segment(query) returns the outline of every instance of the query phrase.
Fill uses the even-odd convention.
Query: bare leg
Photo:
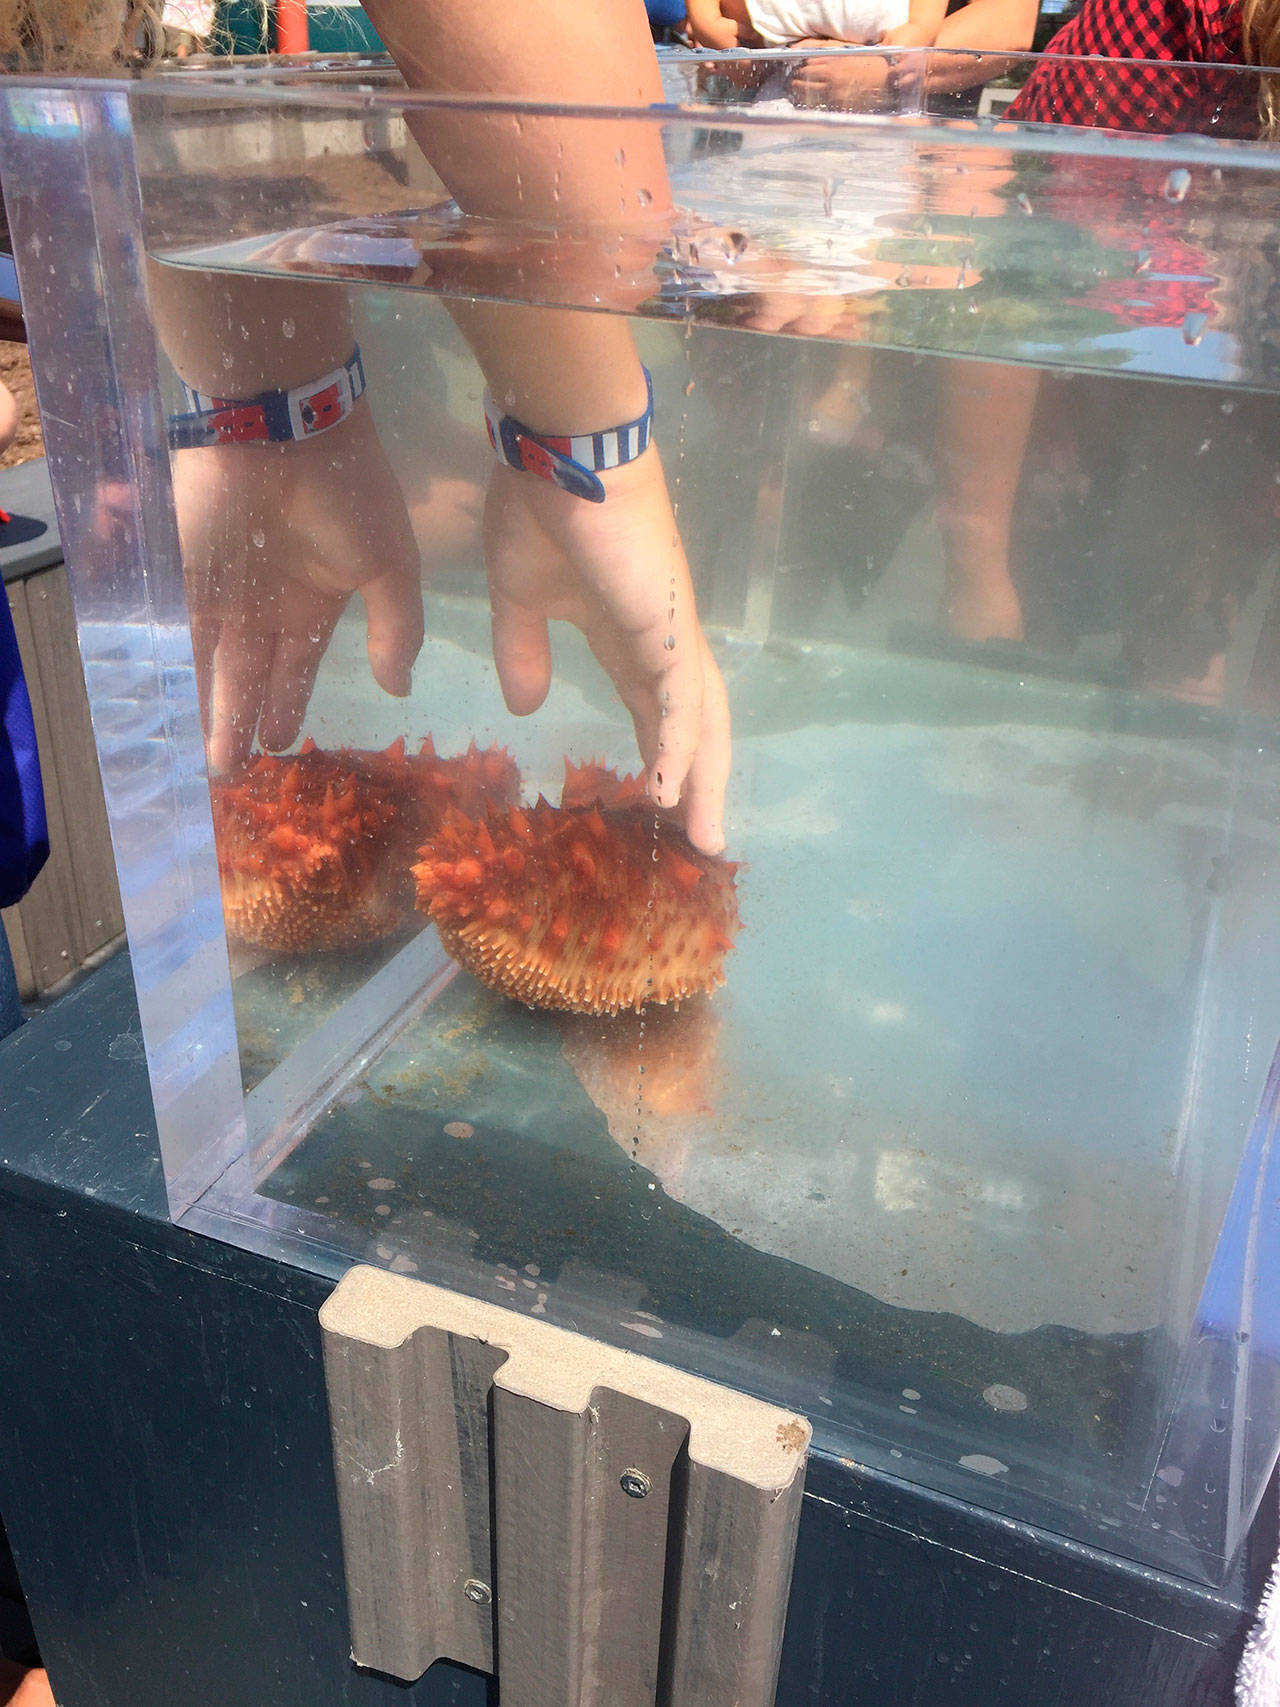
[[[938,518],[942,530],[946,565],[942,619],[951,632],[965,639],[1022,638],[1022,606],[1010,574],[1010,543],[1013,513],[1032,419],[1040,388],[1040,373],[1033,367],[958,361],[943,364],[940,401]]]
[[[54,1698],[51,1691],[46,1673],[43,1669],[29,1670],[0,1659],[0,1702],[10,1707],[54,1707]]]

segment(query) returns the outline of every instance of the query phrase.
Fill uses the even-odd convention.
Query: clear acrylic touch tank
[[[1280,1440],[1275,1047],[1280,1036],[1279,166],[1261,144],[1194,135],[1140,139],[998,120],[1027,64],[974,72],[969,116],[929,105],[921,76],[898,76],[896,112],[804,115],[766,85],[759,100],[677,58],[665,108],[609,113],[410,99],[384,66],[3,86],[2,164],[111,818],[173,1215],[334,1272],[358,1257],[552,1319],[805,1409],[824,1444],[866,1465],[1207,1582],[1219,1579],[1253,1512]],[[735,725],[725,865],[701,859],[623,779],[638,765],[627,713],[576,630],[555,632],[553,689],[532,717],[506,712],[492,665],[481,518],[492,469],[477,365],[455,322],[473,300],[629,319],[652,379],[666,476]],[[460,209],[411,137],[407,120],[479,126],[491,147],[609,135],[618,155],[661,138],[676,216],[654,233],[484,219]],[[360,350],[360,442],[170,447],[167,417],[193,411],[176,378],[194,339],[235,374],[238,347],[267,325],[286,355],[328,317]],[[305,565],[323,557],[337,596],[303,615],[316,674],[299,735],[283,758],[204,748],[200,696],[228,633],[282,625]],[[374,682],[362,600],[341,594],[406,543],[421,571],[426,637],[405,698]],[[475,947],[480,926],[506,945],[501,977]]]

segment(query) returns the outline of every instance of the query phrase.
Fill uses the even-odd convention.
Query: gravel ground
[[[29,358],[24,344],[0,344],[0,378],[14,394],[18,407],[19,424],[15,440],[0,457],[0,468],[10,467],[44,455],[44,449]]]

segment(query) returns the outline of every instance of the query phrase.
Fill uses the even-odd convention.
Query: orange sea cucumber
[[[567,766],[561,806],[491,808],[480,818],[451,809],[415,864],[419,908],[432,918],[449,953],[486,985],[530,1005],[578,1013],[603,1014],[675,1002],[723,983],[723,962],[738,927],[734,863],[697,853],[669,817],[646,802],[639,778],[620,778],[598,766]]]
[[[500,748],[470,749],[458,758],[440,758],[428,736],[417,754],[409,755],[402,740],[382,752],[342,749],[323,752],[309,739],[295,756],[258,755],[237,773],[212,781],[212,807],[224,912],[228,933],[248,944],[280,953],[300,954],[361,946],[401,930],[412,916],[413,886],[408,870],[417,844],[436,829],[449,809],[475,813],[519,798],[519,775],[513,760]]]

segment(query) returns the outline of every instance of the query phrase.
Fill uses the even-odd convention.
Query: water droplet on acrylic
[[[653,200],[652,193],[646,188],[642,187],[637,190],[636,195],[637,203],[641,206],[646,207],[651,205]]]
[[[285,339],[292,339],[296,332],[296,322],[291,318],[286,317],[282,322],[282,334]]]
[[[1152,257],[1149,249],[1142,249],[1136,254],[1134,265],[1134,274],[1141,274],[1148,270],[1151,264]]]
[[[1034,210],[1030,199],[1026,192],[1019,192],[1016,198],[1017,204],[1024,214],[1028,216],[1033,215]]]
[[[898,288],[906,288],[911,283],[911,275],[909,269],[905,268],[897,275],[895,282]]]
[[[620,146],[615,153],[615,161],[619,168],[625,166],[626,160],[625,150]]]
[[[674,650],[676,643],[674,634],[668,634],[664,640],[664,648],[669,651]]]
[[[1202,340],[1208,323],[1208,315],[1203,312],[1197,311],[1188,314],[1184,319],[1182,325],[1182,335],[1184,344],[1193,347],[1198,346]]]
[[[258,549],[263,549],[266,544],[266,536],[264,531],[260,529],[255,529],[251,535],[251,539],[254,546]]]
[[[1185,198],[1191,186],[1191,174],[1186,168],[1175,168],[1168,173],[1163,188],[1162,193],[1167,202],[1178,203]]]
[[[836,187],[834,180],[828,179],[823,182],[822,192],[824,216],[831,217],[833,209],[833,204]]]
[[[684,387],[684,395],[687,397],[692,395],[695,388],[695,381],[691,378],[686,383]]]

